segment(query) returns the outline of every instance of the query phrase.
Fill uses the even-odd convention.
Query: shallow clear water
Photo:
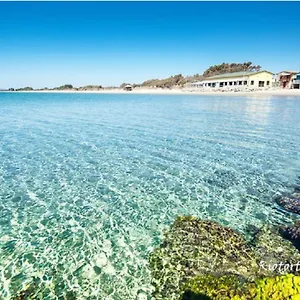
[[[0,93],[0,299],[8,299],[33,282],[39,297],[43,299],[67,298],[86,299],[145,299],[151,293],[150,278],[147,257],[153,248],[159,244],[164,229],[179,215],[191,214],[207,219],[211,219],[245,232],[248,225],[260,226],[266,223],[283,224],[291,221],[296,217],[281,210],[274,202],[274,196],[279,193],[292,191],[292,186],[300,178],[300,98],[276,97],[257,98],[253,97],[176,96],[72,94]]]

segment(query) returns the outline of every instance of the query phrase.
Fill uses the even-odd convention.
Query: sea
[[[300,180],[300,97],[246,96],[155,95],[147,94],[38,93],[0,92],[0,299],[8,299],[32,293],[36,299],[70,299],[141,300],[150,299],[153,290],[148,258],[150,254],[163,240],[164,233],[178,216],[191,215],[207,220],[212,220],[235,229],[246,237],[251,227],[259,228],[267,224],[279,226],[293,222],[297,217],[278,206],[275,200],[280,195],[291,193]]]

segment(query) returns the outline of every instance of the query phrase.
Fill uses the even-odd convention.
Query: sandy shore
[[[182,89],[142,89],[138,88],[131,91],[124,91],[126,90],[115,88],[117,89],[106,89],[94,91],[87,91],[65,90],[60,91],[56,90],[29,91],[22,91],[22,93],[86,93],[109,94],[147,94],[170,95],[194,95],[217,96],[291,96],[300,97],[300,89],[274,89],[255,91],[236,91],[238,92],[230,91],[202,91]],[[18,93],[14,91],[10,93]]]

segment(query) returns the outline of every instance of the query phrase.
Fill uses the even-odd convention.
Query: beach
[[[44,90],[22,91],[13,91],[10,93],[77,93],[110,94],[146,94],[169,95],[194,95],[217,96],[291,96],[300,97],[300,89],[270,89],[266,90],[246,91],[219,91],[199,90],[181,89],[177,88],[171,89],[147,88],[136,88],[131,91],[127,91],[119,88],[108,89],[104,88],[105,89],[97,90],[78,91],[76,90]],[[9,91],[0,91],[1,92],[11,92]]]

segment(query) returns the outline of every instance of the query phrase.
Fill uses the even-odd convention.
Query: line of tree
[[[33,88],[31,87],[22,87],[24,88],[19,88],[15,90],[17,91],[33,91]]]
[[[73,85],[69,84],[67,84],[57,87],[55,87],[54,90],[69,90],[74,88]]]
[[[260,65],[255,65],[254,66],[252,62],[245,62],[243,63],[224,63],[212,66],[205,70],[203,74],[204,77],[208,77],[227,73],[231,73],[245,71],[252,71],[250,72],[262,70]]]

